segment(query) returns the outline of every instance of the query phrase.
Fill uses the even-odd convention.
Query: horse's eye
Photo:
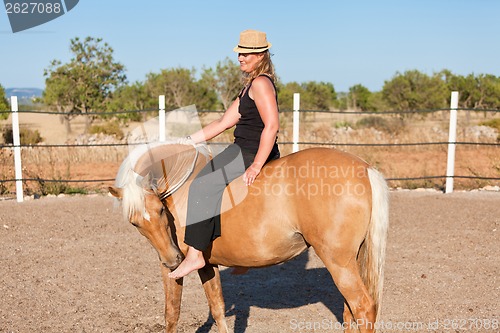
[[[139,228],[140,227],[138,223],[134,222],[130,222],[134,227]]]

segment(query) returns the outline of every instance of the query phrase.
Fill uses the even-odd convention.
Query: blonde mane
[[[145,190],[142,184],[143,178],[133,170],[133,166],[131,162],[134,158],[133,155],[137,154],[135,149],[129,155],[122,163],[115,179],[115,186],[122,189],[122,196],[121,201],[122,211],[124,218],[128,219],[137,212],[139,211],[144,215],[145,208],[144,203],[144,198]]]
[[[145,205],[144,201],[146,192],[153,191],[163,200],[177,190],[187,179],[191,175],[199,152],[209,159],[211,155],[208,148],[205,144],[195,145],[195,156],[181,156],[172,167],[183,166],[184,172],[172,169],[170,173],[179,180],[174,184],[168,184],[164,176],[159,179],[153,179],[151,173],[150,168],[136,173],[136,168],[145,154],[154,155],[155,148],[163,148],[170,145],[179,145],[175,142],[155,142],[150,144],[141,145],[131,151],[127,157],[122,163],[115,179],[115,186],[122,189],[122,197],[121,202],[123,215],[127,220],[136,213],[141,213],[143,217],[146,217]],[[158,184],[163,185],[164,191],[157,190]],[[190,157],[192,161],[185,162]]]

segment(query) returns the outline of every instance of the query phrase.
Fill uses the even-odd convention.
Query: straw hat
[[[267,41],[266,33],[254,30],[246,30],[240,33],[240,38],[239,43],[233,50],[238,53],[257,53],[262,52],[269,49],[273,45]]]

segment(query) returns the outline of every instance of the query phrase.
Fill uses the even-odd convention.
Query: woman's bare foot
[[[171,278],[178,279],[183,277],[194,271],[199,269],[205,266],[205,261],[202,252],[192,247],[189,247],[188,251],[185,258],[181,263],[175,270],[167,275]]]

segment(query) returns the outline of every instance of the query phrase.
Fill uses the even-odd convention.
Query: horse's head
[[[178,246],[176,232],[176,226],[174,219],[166,204],[168,198],[182,186],[197,167],[202,161],[198,161],[198,151],[204,147],[196,148],[190,145],[183,145],[168,143],[150,145],[134,150],[122,164],[116,178],[116,187],[109,187],[110,193],[115,197],[121,199],[124,217],[137,228],[140,233],[145,236],[156,250],[163,265],[171,269],[176,268],[183,259],[183,255]]]
[[[137,209],[129,207],[124,210],[124,214],[126,214],[130,223],[135,226],[140,233],[145,236],[157,252],[161,263],[166,267],[172,270],[176,268],[183,259],[183,255],[177,245],[177,240],[175,234],[175,226],[172,216],[168,210],[153,191],[144,190],[143,197],[143,205],[142,209]],[[124,195],[127,196],[123,189],[115,187],[109,187],[110,193],[117,198],[123,199]]]

